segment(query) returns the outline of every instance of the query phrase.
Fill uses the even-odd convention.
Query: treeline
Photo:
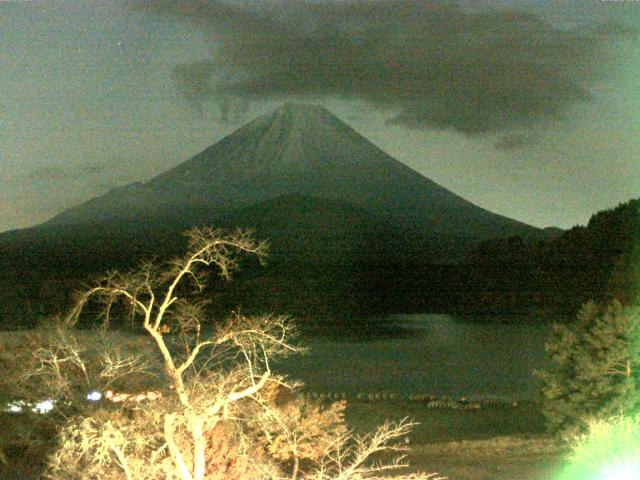
[[[213,278],[208,287],[212,315],[222,315],[236,308],[248,313],[288,313],[300,318],[324,316],[337,317],[414,312],[525,313],[533,311],[575,313],[585,301],[615,298],[628,305],[637,295],[640,264],[640,200],[634,200],[594,215],[587,226],[573,228],[554,238],[533,240],[516,237],[481,242],[469,250],[463,261],[449,265],[435,264],[428,249],[387,227],[372,237],[362,228],[337,231],[322,223],[312,230],[256,230],[256,238],[269,238],[272,245],[268,265],[264,267],[252,261],[246,261],[232,283]],[[26,231],[5,235],[0,249],[0,316],[3,327],[28,326],[39,318],[65,311],[73,302],[73,292],[107,270],[132,268],[142,260],[160,261],[182,253],[186,245],[182,233],[188,225],[168,223],[149,231],[137,224],[98,226],[62,227],[58,230]]]
[[[264,307],[299,314],[330,314],[343,315],[350,312],[363,314],[441,312],[513,314],[528,312],[574,314],[589,300],[606,301],[614,298],[625,304],[632,304],[640,291],[640,198],[595,214],[586,226],[578,226],[545,239],[530,239],[514,237],[483,241],[469,249],[463,261],[446,265],[431,262],[428,252],[412,252],[394,256],[361,258],[349,263],[319,265],[315,264],[274,265],[262,272],[251,272],[254,277],[235,282],[233,298],[250,308]]]
[[[467,255],[465,262],[469,285],[480,308],[485,305],[508,309],[519,305],[524,308],[560,311],[574,314],[587,300],[605,300],[616,298],[624,304],[632,304],[639,291],[640,267],[640,200],[636,199],[595,214],[586,226],[577,226],[554,238],[529,242],[518,237],[481,242]]]

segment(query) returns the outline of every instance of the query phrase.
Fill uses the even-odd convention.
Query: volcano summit
[[[368,211],[404,231],[417,232],[434,240],[440,237],[465,241],[475,241],[498,236],[521,235],[536,235],[537,229],[478,207],[416,172],[388,155],[320,105],[284,104],[272,113],[258,117],[192,158],[144,183],[135,183],[122,187],[63,212],[48,221],[46,225],[62,225],[130,220],[141,222],[175,220],[185,224],[212,220],[240,208],[290,194],[345,202]]]
[[[474,288],[461,287],[465,274],[450,271],[472,243],[494,237],[544,237],[546,232],[475,206],[391,157],[321,106],[285,104],[270,114],[260,116],[192,158],[144,183],[137,181],[67,210],[36,227],[0,234],[0,314],[19,319],[52,313],[69,303],[67,296],[84,278],[112,269],[129,268],[143,259],[163,260],[184,251],[183,231],[194,225],[253,228],[257,238],[268,240],[271,250],[268,269],[250,268],[230,285],[218,289],[230,293],[223,307],[244,307],[285,313],[399,311],[407,308],[437,308],[460,301],[454,293]],[[220,294],[212,287],[212,297]]]

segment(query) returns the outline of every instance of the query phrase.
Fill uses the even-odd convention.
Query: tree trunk
[[[196,415],[190,412],[190,421],[194,446],[194,461],[193,480],[204,480],[206,471],[206,461],[205,457],[206,445],[206,438],[204,438],[202,420]]]

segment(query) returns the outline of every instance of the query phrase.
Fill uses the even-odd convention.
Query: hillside
[[[161,260],[181,252],[184,247],[182,232],[194,225],[234,228],[240,226],[254,229],[258,238],[267,238],[271,244],[270,266],[265,270],[247,268],[225,298],[215,297],[224,307],[243,305],[295,313],[350,311],[355,313],[408,308],[445,308],[448,285],[459,291],[460,278],[454,278],[443,264],[455,262],[475,242],[501,236],[544,237],[546,232],[490,212],[467,201],[392,158],[321,106],[288,104],[255,119],[192,158],[144,183],[135,182],[62,212],[41,225],[0,235],[0,311],[15,321],[58,311],[69,303],[72,290],[83,280],[108,269],[129,267],[144,259]]]
[[[377,258],[381,261],[388,260],[410,252],[410,248],[406,241],[396,232],[391,224],[364,209],[342,201],[309,197],[298,194],[291,194],[278,197],[243,208],[221,218],[221,225],[231,228],[236,227],[253,229],[256,237],[266,239],[272,246],[270,250],[270,260],[276,262],[298,263],[341,264],[363,262],[367,259]]]
[[[470,281],[476,285],[477,296],[484,299],[484,304],[499,306],[499,301],[509,297],[514,304],[545,309],[560,309],[571,313],[588,300],[602,300],[615,297],[625,303],[633,303],[640,292],[640,199],[634,199],[607,210],[594,214],[586,226],[578,226],[545,240],[529,241],[519,237],[489,240],[479,243],[466,258]]]

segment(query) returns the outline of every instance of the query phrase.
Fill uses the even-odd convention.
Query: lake
[[[403,395],[425,393],[446,396],[492,399],[534,400],[539,398],[540,382],[533,376],[532,371],[545,365],[544,344],[551,330],[550,320],[533,316],[481,318],[436,314],[415,314],[411,315],[393,315],[361,324],[361,331],[367,332],[367,325],[383,324],[397,327],[387,335],[355,336],[333,331],[334,335],[312,336],[304,341],[310,352],[280,361],[276,369],[304,382],[306,390],[318,392],[345,392],[349,394],[376,392],[393,392]]]

